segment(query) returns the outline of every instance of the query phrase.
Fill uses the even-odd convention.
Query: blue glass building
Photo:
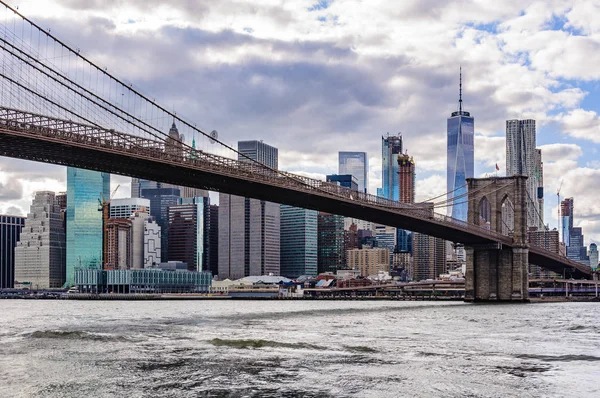
[[[289,278],[296,278],[302,275],[317,276],[318,239],[317,227],[318,221],[318,213],[313,210],[309,210],[281,204],[280,233],[280,274]]]
[[[368,158],[366,152],[339,152],[339,167],[338,174],[343,175],[350,174],[356,177],[358,181],[358,191],[368,193]]]
[[[161,228],[161,256],[163,263],[169,260],[168,248],[168,243],[169,219],[168,208],[177,204],[180,197],[180,189],[176,188],[157,188],[155,189],[143,189],[141,192],[141,197],[150,200],[150,214],[155,218],[156,222]]]
[[[398,155],[402,153],[402,149],[403,143],[401,135],[395,136],[388,136],[386,137],[382,137],[382,186],[381,190],[378,190],[378,196],[382,196],[388,199],[399,201],[400,196],[399,171],[398,159]]]
[[[463,221],[467,221],[468,211],[466,179],[474,177],[474,118],[467,112],[462,110],[462,74],[461,76],[459,102],[459,110],[452,113],[450,118],[447,119],[447,188],[449,205],[448,210],[448,215]]]
[[[350,174],[340,175],[332,174],[334,175],[326,175],[326,182],[337,183],[343,187],[349,188],[353,190],[358,190],[358,179],[354,176]]]
[[[99,209],[99,200],[108,200],[110,195],[110,174],[76,168],[68,167],[67,172],[66,249],[66,285],[73,285],[75,268],[81,268],[102,269],[102,258],[103,226],[102,213]]]

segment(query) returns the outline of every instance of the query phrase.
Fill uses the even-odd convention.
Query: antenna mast
[[[459,73],[459,114],[462,114],[462,66],[460,66]]]

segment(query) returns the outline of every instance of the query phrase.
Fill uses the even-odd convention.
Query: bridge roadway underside
[[[96,147],[84,147],[78,143],[73,145],[42,137],[34,137],[24,136],[9,130],[0,129],[0,155],[9,157],[99,171],[226,193],[258,199],[351,217],[417,232],[468,245],[497,244],[490,237],[460,230],[441,223],[428,222],[389,210],[356,203],[340,198],[304,192],[289,188],[248,180],[231,175],[224,175],[209,171],[204,171],[156,159],[130,155]],[[536,254],[534,250],[530,250],[530,263],[539,264],[562,275],[566,267],[559,262]],[[567,275],[576,278],[590,277],[577,270],[568,270]]]

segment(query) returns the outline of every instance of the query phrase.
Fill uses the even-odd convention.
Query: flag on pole
[[[496,163],[495,167],[497,172],[498,170],[499,172],[499,167],[497,163]]]

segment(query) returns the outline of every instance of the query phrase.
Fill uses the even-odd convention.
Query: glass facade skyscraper
[[[338,174],[342,175],[346,174],[350,174],[356,177],[358,181],[358,191],[368,193],[368,158],[366,152],[339,152],[339,167]]]
[[[25,223],[26,218],[7,215],[0,215],[0,289],[7,288],[13,288],[15,279],[14,275],[15,267],[15,248],[20,237],[21,231]]]
[[[452,113],[450,118],[447,119],[447,171],[448,215],[462,221],[467,221],[468,211],[466,179],[474,177],[474,118],[467,112],[462,110],[462,74],[461,76],[459,100],[459,110]],[[453,201],[456,196],[458,198]]]
[[[302,275],[317,276],[317,270],[318,243],[317,224],[318,212],[313,210],[309,210],[286,205],[281,205],[280,232],[281,230],[280,247],[280,255],[281,261],[280,265],[281,275],[290,278],[296,278]]]
[[[98,210],[99,200],[108,200],[110,195],[110,174],[76,168],[67,167],[67,221],[66,242],[67,246],[66,261],[66,285],[73,285],[75,268],[89,268],[102,269],[102,264],[103,223],[102,212]]]
[[[380,192],[383,197],[389,199],[398,201],[400,197],[398,155],[402,154],[403,141],[401,135],[395,136],[388,136],[386,137],[382,137],[382,188]]]

